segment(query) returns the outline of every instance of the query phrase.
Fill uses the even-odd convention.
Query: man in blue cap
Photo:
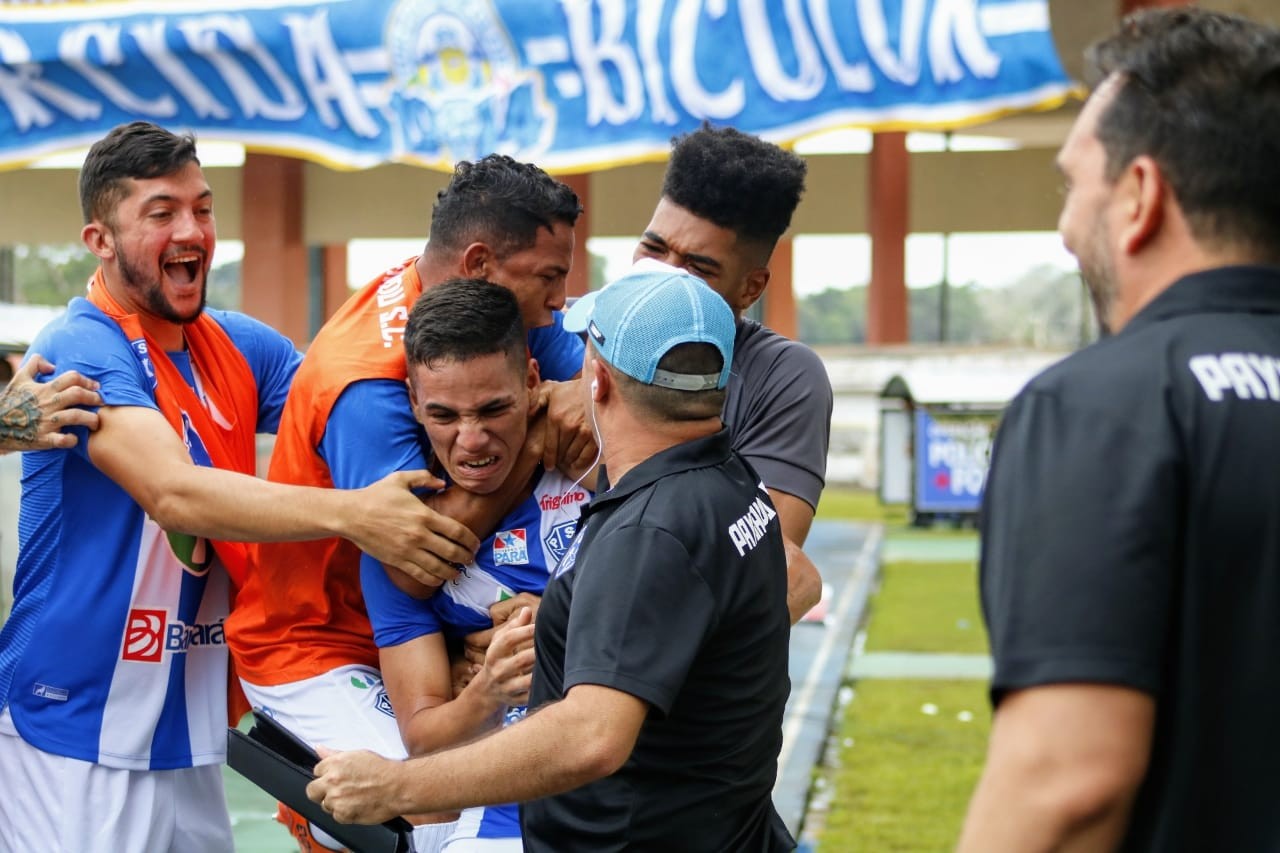
[[[636,269],[580,305],[565,321],[582,325],[588,341],[582,384],[604,459],[600,491],[582,515],[578,533],[547,587],[536,624],[536,664],[528,719],[465,747],[398,764],[364,752],[326,756],[307,794],[342,821],[377,822],[397,814],[452,809],[493,802],[520,801],[526,850],[684,848],[693,839],[706,850],[791,850],[795,845],[771,804],[788,682],[785,557],[778,516],[758,475],[732,448],[720,416],[732,361],[735,326],[733,310],[701,278],[652,262]]]

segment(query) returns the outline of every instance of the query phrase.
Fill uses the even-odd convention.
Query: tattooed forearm
[[[10,388],[0,395],[0,449],[7,450],[29,449],[35,444],[39,431],[41,412],[35,396],[27,387]]]

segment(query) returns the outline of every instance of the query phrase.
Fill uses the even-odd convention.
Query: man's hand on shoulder
[[[571,476],[579,475],[592,465],[597,454],[597,447],[585,411],[579,386],[581,378],[563,382],[543,381],[538,388],[538,408],[546,412],[547,422],[543,464],[546,469],[556,469]]]
[[[479,546],[479,540],[466,526],[429,508],[412,490],[423,488],[440,489],[445,483],[425,471],[395,472],[367,487],[352,492],[352,510],[342,535],[355,543],[363,551],[384,564],[403,573],[424,586],[434,588],[457,577],[460,566],[470,562]]]
[[[28,361],[15,375],[0,397],[0,452],[74,447],[77,442],[76,435],[61,431],[66,426],[83,426],[93,431],[99,424],[97,414],[78,407],[102,405],[97,382],[87,378],[75,371],[69,371],[46,383],[37,382],[36,375],[52,373],[55,366],[38,354],[32,354]]]

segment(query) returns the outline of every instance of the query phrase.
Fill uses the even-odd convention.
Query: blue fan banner
[[[447,169],[455,162],[498,151],[560,171],[591,169],[664,155],[672,137],[702,124],[730,125],[784,144],[826,129],[855,126],[877,129],[955,128],[1010,112],[1060,104],[1073,90],[1059,61],[1049,32],[1048,0],[332,0],[325,2],[246,0],[159,2],[12,2],[0,6],[0,167],[15,167],[51,153],[88,144],[119,123],[142,118],[176,130],[353,169],[394,161]]]

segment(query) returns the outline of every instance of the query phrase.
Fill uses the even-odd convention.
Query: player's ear
[[[411,378],[406,378],[405,382],[409,397],[410,405],[416,420],[420,423],[423,423],[419,412],[418,396],[413,382]]]
[[[491,280],[489,277],[495,264],[496,255],[488,244],[481,242],[475,242],[470,244],[464,249],[460,260],[461,272],[464,277]]]
[[[114,238],[110,230],[99,220],[95,219],[83,227],[81,234],[82,241],[89,251],[101,260],[108,260],[114,257],[115,253]]]
[[[603,359],[592,359],[589,382],[590,398],[593,402],[598,402],[604,398],[612,384],[612,379],[604,365]],[[584,374],[584,381],[588,381],[586,376]]]
[[[736,314],[741,314],[751,307],[762,295],[771,277],[771,271],[766,267],[760,267],[750,271],[746,277],[744,286],[739,296],[738,304],[733,306]]]

